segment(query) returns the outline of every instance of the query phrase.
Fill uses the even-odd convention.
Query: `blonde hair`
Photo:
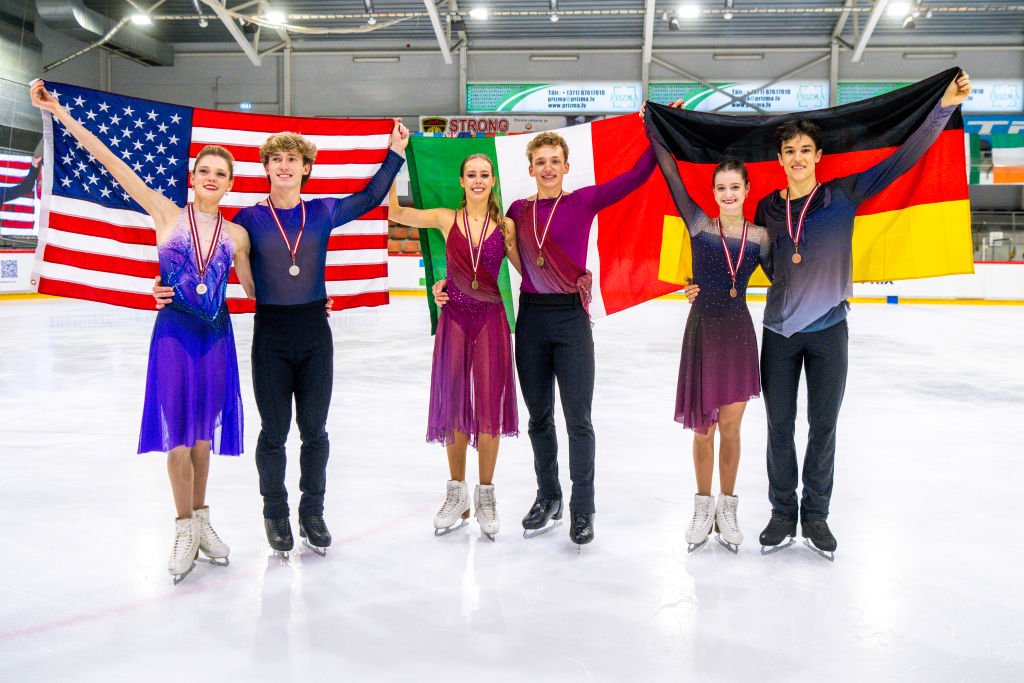
[[[488,197],[487,209],[491,218],[502,231],[506,250],[511,249],[511,241],[512,237],[506,227],[500,204],[500,191],[494,169],[495,165],[491,157],[484,153],[474,153],[464,159],[460,167],[460,178],[464,176],[466,166],[470,161],[478,159],[486,161],[490,165],[492,177],[495,177],[495,184]],[[463,209],[468,202],[464,193],[457,210]],[[467,224],[466,229],[468,234],[469,227]]]
[[[526,148],[526,156],[532,166],[534,152],[539,148],[544,146],[561,147],[563,154],[563,161],[568,162],[569,150],[567,143],[564,138],[556,133],[549,131],[545,131],[535,136],[528,144]]]
[[[297,152],[303,158],[303,164],[312,166],[317,156],[317,148],[315,144],[298,133],[290,132],[281,132],[269,136],[260,147],[260,156],[261,162],[265,167],[269,161],[271,155],[281,152]],[[311,174],[311,170],[309,174],[304,174],[302,180],[303,187]]]
[[[205,145],[199,152],[195,159],[192,171],[194,174],[200,160],[205,156],[215,156],[227,161],[229,173],[229,178],[233,180],[233,172],[234,156],[225,148],[218,145]]]

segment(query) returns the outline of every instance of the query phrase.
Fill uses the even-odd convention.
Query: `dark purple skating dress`
[[[745,295],[749,279],[759,264],[764,263],[766,272],[770,272],[768,236],[764,228],[748,224],[747,242],[741,259],[739,255],[742,227],[724,232],[733,265],[739,260],[735,285],[737,297],[730,296],[732,281],[717,223],[686,195],[678,208],[688,228],[693,262],[693,282],[701,289],[691,308],[684,332],[676,399],[675,420],[703,435],[717,420],[720,406],[746,401],[760,394],[757,342]]]
[[[446,245],[448,303],[442,308],[435,337],[426,441],[444,444],[453,442],[455,430],[468,434],[470,445],[477,447],[477,435],[514,436],[518,434],[517,400],[513,370],[510,329],[497,281],[505,250],[502,230],[498,226],[484,240],[476,274],[478,289],[471,288],[474,277],[468,238],[456,223],[450,230]]]
[[[234,249],[226,220],[202,281],[208,289],[203,295],[195,290],[200,281],[186,208],[180,214],[171,237],[158,246],[162,283],[175,289],[172,303],[159,310],[152,334],[138,453],[169,450],[179,446],[193,446],[198,441],[211,441],[211,451],[221,455],[237,455],[243,452],[243,419],[235,345],[230,317],[224,300]],[[200,234],[210,235],[216,222],[216,216],[195,211],[195,217]]]

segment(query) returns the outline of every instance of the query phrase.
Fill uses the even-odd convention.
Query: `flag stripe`
[[[318,150],[315,163],[318,175],[323,164],[381,164],[387,155],[387,149],[329,149],[327,150]],[[236,169],[238,163],[253,163],[262,165],[258,146],[226,144],[216,143],[225,148],[234,156],[236,163]],[[211,143],[193,142],[190,146],[190,158],[194,159],[202,148]]]
[[[380,165],[380,161],[368,164],[358,163],[347,163],[323,164],[318,161],[314,166],[310,180],[339,179],[350,179],[368,182]],[[234,167],[234,175],[236,180],[241,177],[250,178],[258,178],[266,182],[267,176],[263,165],[257,162],[244,162],[236,160]]]
[[[40,292],[45,288],[47,294],[110,304],[130,308],[145,310],[155,310],[155,301],[152,295],[121,291],[74,282],[67,282],[57,279],[45,278],[40,281]]]
[[[119,273],[139,277],[147,277],[151,279],[160,274],[160,268],[156,262],[147,260],[143,261],[66,249],[50,243],[44,249],[44,258],[47,262],[72,266],[77,266],[85,269],[110,273]]]
[[[336,119],[305,117],[292,117],[273,115],[231,112],[196,108],[193,112],[193,127],[229,128],[234,130],[259,132],[266,136],[275,132],[288,131],[299,131],[308,138],[324,135],[336,137],[355,136],[370,136],[381,133],[385,128],[389,134],[393,124],[392,119]]]

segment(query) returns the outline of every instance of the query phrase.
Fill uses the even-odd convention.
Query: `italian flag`
[[[679,284],[658,280],[659,265],[662,259],[662,227],[666,214],[675,212],[663,178],[657,169],[648,181],[625,199],[598,213],[591,228],[587,265],[594,275],[593,298],[590,309],[593,318],[614,313],[679,289]],[[484,138],[439,138],[414,136],[407,151],[414,202],[418,208],[457,207],[464,193],[459,185],[459,171],[462,160],[471,153],[487,153],[495,162],[503,211],[507,211],[513,201],[536,194],[536,182],[528,173],[529,164],[525,150],[533,134]],[[632,168],[649,144],[640,117],[633,114],[555,130],[569,145],[569,169],[563,184],[565,192],[605,182]],[[421,239],[428,291],[433,282],[444,276],[444,240],[436,230],[426,230],[426,239]],[[511,320],[518,301],[518,275],[513,268],[508,278],[506,304]],[[432,297],[428,297],[434,324],[436,320]]]
[[[993,134],[991,138],[992,147],[993,183],[998,184],[1017,184],[1024,183],[1024,134]]]

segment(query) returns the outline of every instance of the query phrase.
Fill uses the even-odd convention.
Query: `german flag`
[[[920,126],[960,69],[955,67],[919,82],[877,97],[829,109],[789,115],[757,116],[722,115],[675,109],[648,102],[646,114],[649,132],[675,156],[677,169],[661,168],[666,175],[676,172],[693,198],[711,217],[719,214],[712,192],[712,169],[728,156],[746,163],[752,185],[744,210],[751,221],[759,198],[788,184],[772,136],[776,127],[796,117],[814,122],[823,131],[822,158],[815,171],[819,183],[863,171],[891,154]],[[973,251],[962,116],[958,109],[949,119],[944,130],[914,168],[860,206],[854,224],[853,251],[853,280],[858,283],[973,273]],[[683,220],[673,211],[665,213],[659,279],[681,284],[692,274],[688,240]],[[751,280],[752,286],[769,284],[760,269]]]

